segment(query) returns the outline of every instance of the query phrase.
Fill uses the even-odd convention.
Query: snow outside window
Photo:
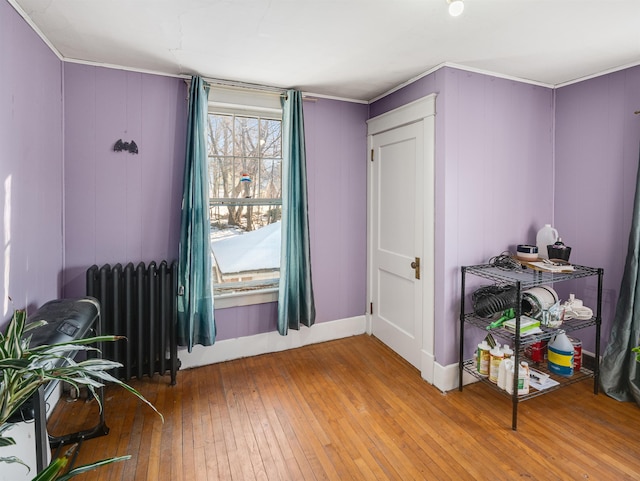
[[[275,292],[276,300],[279,279],[282,202],[282,150],[281,117],[268,112],[260,113],[243,111],[234,114],[227,109],[216,109],[210,105],[208,120],[208,149],[209,169],[212,275],[217,306],[221,307],[219,299],[241,296],[246,297],[257,292]],[[263,297],[254,302],[263,302],[270,300]],[[239,302],[230,305],[248,304],[253,302]]]

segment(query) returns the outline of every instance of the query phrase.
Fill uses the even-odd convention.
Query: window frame
[[[246,91],[230,88],[212,87],[210,91],[207,114],[232,115],[242,117],[253,117],[266,120],[275,120],[282,121],[282,110],[280,106],[280,92],[268,92]],[[279,287],[272,284],[268,287],[257,289],[224,293],[214,293],[214,305],[216,309],[275,302],[279,299]],[[270,204],[269,199],[262,201],[241,201],[242,205],[253,203],[264,205]],[[210,196],[209,201],[211,207],[214,202]],[[236,202],[239,200],[231,198],[229,202]],[[281,197],[277,205],[282,205]]]

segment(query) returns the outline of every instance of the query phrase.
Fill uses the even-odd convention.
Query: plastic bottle
[[[497,385],[502,389],[506,390],[509,377],[511,375],[511,386],[513,379],[513,362],[511,358],[506,358],[501,361],[499,368],[498,380]]]
[[[505,344],[502,349],[504,356],[505,359],[511,358],[513,355],[513,350],[506,344]]]
[[[547,347],[547,353],[548,367],[551,372],[562,376],[569,377],[573,375],[574,367],[574,347],[564,330],[559,330],[550,340]]]
[[[529,370],[528,363],[523,360],[520,364],[518,374],[518,395],[523,395],[529,393]]]
[[[489,380],[497,384],[498,379],[500,362],[504,359],[504,354],[500,348],[500,344],[496,344],[494,348],[490,350],[490,361],[489,376]]]
[[[548,255],[547,246],[554,244],[558,240],[559,236],[557,230],[553,228],[550,224],[545,224],[538,232],[536,238],[536,244],[538,248],[538,257],[548,259]]]
[[[477,353],[477,363],[476,367],[479,374],[485,376],[489,375],[490,353],[490,347],[487,342],[483,340],[478,346]]]
[[[505,383],[505,390],[510,394],[514,393],[513,392],[514,368],[514,362],[509,358],[509,363],[505,367],[505,376],[506,374]]]

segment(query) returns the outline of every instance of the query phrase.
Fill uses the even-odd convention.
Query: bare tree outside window
[[[282,197],[282,153],[281,120],[229,114],[210,113],[208,117],[208,146],[211,231],[215,290],[219,293],[265,287],[265,281],[276,282],[279,276],[280,225]]]

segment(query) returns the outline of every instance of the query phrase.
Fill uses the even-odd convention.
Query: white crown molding
[[[59,60],[64,61],[64,57],[62,55],[54,46],[49,40],[31,19],[25,11],[17,4],[15,0],[7,0],[8,2],[14,9],[25,21],[51,50],[58,58]]]
[[[345,102],[361,104],[367,105],[371,102],[364,100],[353,99],[347,98],[327,95],[310,92],[303,91],[302,93],[304,97],[313,98],[319,98],[323,99],[340,101]]]
[[[478,68],[471,67],[449,62],[446,62],[441,66],[454,68],[460,70],[481,74],[494,77],[518,82],[551,89],[555,88],[555,85],[547,83],[535,81],[515,76],[508,75],[495,72]]]
[[[548,84],[508,75],[498,73],[487,70],[476,68],[449,62],[444,62],[406,81],[384,93],[377,96],[369,101],[370,104],[387,96],[433,73],[442,68],[446,67],[455,68],[455,69],[500,78],[547,88],[555,88],[554,84]]]
[[[569,81],[557,84],[555,86],[556,89],[578,83],[595,78],[617,72],[631,68],[636,67],[640,65],[640,60],[632,63],[613,68],[594,74],[582,77]]]
[[[381,94],[368,101],[369,105],[411,84],[422,78],[428,76],[446,65],[442,63],[404,82]]]
[[[103,63],[83,60],[64,57],[61,58],[64,63],[76,64],[120,70],[138,73],[184,79],[191,79],[191,76],[180,74],[174,74],[146,69],[132,68],[114,64]]]

